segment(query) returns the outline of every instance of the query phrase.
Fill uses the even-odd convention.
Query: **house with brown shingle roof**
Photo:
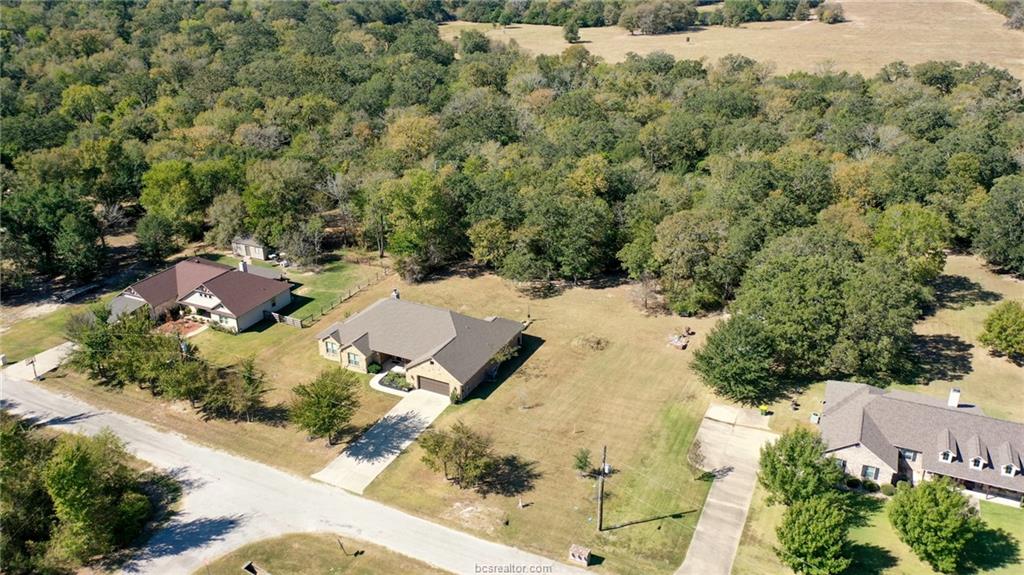
[[[115,321],[124,314],[146,307],[151,318],[156,319],[179,309],[189,316],[204,322],[209,322],[236,333],[244,330],[264,319],[265,313],[279,311],[291,302],[291,283],[271,274],[251,273],[246,263],[240,261],[238,269],[201,258],[190,258],[127,287],[112,301],[110,321]]]
[[[342,322],[332,325],[317,336],[320,355],[351,370],[366,374],[369,364],[377,364],[385,368],[396,365],[404,369],[407,382],[414,387],[462,399],[497,369],[501,351],[520,346],[523,325],[517,321],[496,317],[478,319],[446,309],[394,298],[380,300]]]
[[[901,479],[914,483],[942,476],[949,477],[969,490],[1020,501],[1024,494],[1024,462],[1021,457],[1024,447],[1024,424],[988,417],[978,407],[961,403],[959,389],[953,387],[946,401],[939,399],[898,390],[890,391],[858,383],[831,381],[826,386],[824,410],[819,422],[822,437],[828,447],[827,451],[849,473],[863,479],[891,483]]]

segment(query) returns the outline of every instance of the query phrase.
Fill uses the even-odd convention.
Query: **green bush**
[[[373,362],[367,365],[367,373],[372,374],[377,374],[381,372],[382,366],[375,362]]]
[[[878,484],[873,481],[869,480],[864,480],[863,486],[866,491],[870,493],[874,493],[878,492],[880,488]]]
[[[845,485],[850,489],[856,489],[860,487],[861,483],[860,479],[853,477],[848,477],[845,481]]]
[[[883,494],[887,496],[891,496],[895,494],[896,489],[894,485],[888,483],[881,485],[880,489]]]

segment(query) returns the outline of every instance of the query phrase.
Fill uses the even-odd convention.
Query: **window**
[[[865,479],[877,480],[879,476],[879,468],[871,466],[865,465],[862,466],[861,477]]]
[[[339,351],[339,345],[332,340],[326,340],[325,343],[325,350],[327,354],[333,355],[337,355]]]
[[[359,356],[352,352],[347,353],[347,361],[348,365],[357,366],[359,365]]]
[[[899,448],[899,451],[906,461],[913,462],[917,460],[919,453],[913,450],[903,448]]]
[[[971,460],[971,467],[974,469],[981,469],[985,466],[984,465],[982,458],[978,457],[976,457]]]
[[[953,460],[953,456],[952,452],[947,450],[948,451],[943,451],[940,456],[941,461],[946,462],[952,462]]]
[[[1015,468],[1013,465],[1007,464],[1009,465],[1005,465],[1002,469],[1002,474],[1005,476],[1013,476],[1015,473]]]

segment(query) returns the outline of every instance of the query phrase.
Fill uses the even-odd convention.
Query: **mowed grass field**
[[[251,561],[269,573],[294,575],[363,575],[406,574],[415,575],[440,574],[445,572],[420,562],[365,542],[342,538],[347,554],[340,548],[337,537],[327,534],[316,533],[312,534],[292,534],[247,545],[210,563],[197,571],[193,575],[235,575],[242,572],[241,567]],[[354,557],[357,551],[363,552]]]
[[[517,320],[532,318],[516,370],[502,370],[503,382],[446,411],[434,425],[444,429],[459,420],[492,437],[499,455],[513,454],[532,465],[534,487],[522,494],[523,509],[516,496],[482,495],[455,487],[423,465],[418,445],[405,452],[368,488],[367,496],[454,527],[564,561],[571,543],[589,546],[603,561],[597,571],[623,573],[671,573],[681,564],[710,484],[695,480],[695,472],[686,461],[687,452],[710,397],[688,366],[693,352],[716,319],[685,319],[674,317],[647,317],[629,302],[630,287],[576,288],[544,300],[528,300],[496,276],[486,275],[475,278],[455,277],[436,282],[401,287],[403,299],[439,305],[479,317],[498,315]],[[599,464],[603,446],[608,447],[608,459],[614,471],[606,487],[605,525],[643,522],[598,534],[594,480],[577,476],[572,459],[578,448],[590,449],[595,466]],[[667,337],[689,325],[699,332],[688,352],[668,347]]]
[[[1015,365],[1005,358],[991,355],[978,341],[985,318],[994,306],[1007,298],[1024,302],[1024,282],[989,271],[978,257],[963,255],[950,255],[938,283],[936,309],[916,324],[920,361],[931,380],[928,385],[897,385],[893,388],[945,398],[951,386],[962,389],[961,401],[978,405],[989,415],[1024,423],[1024,403],[1021,399],[1021,385],[1024,381],[1024,367]],[[870,514],[867,523],[850,531],[857,555],[865,560],[853,573],[882,573],[892,575],[929,574],[933,571],[897,539],[883,509]],[[734,569],[735,575],[791,572],[777,560],[772,548],[776,544],[775,529],[781,520],[784,506],[765,506],[763,492],[759,487],[755,494]],[[978,573],[1005,575],[1024,573],[1024,511],[982,502],[982,516],[991,527],[1005,529],[1017,542],[1022,552],[1015,563],[995,567]],[[787,400],[773,405],[772,427],[781,432],[796,426],[814,427],[809,423],[810,413],[822,410],[824,383],[812,386],[797,399],[801,407],[794,413]]]
[[[776,72],[813,71],[830,64],[836,69],[873,75],[885,64],[897,60],[913,64],[931,60],[979,61],[1008,70],[1019,78],[1024,78],[1024,33],[1003,28],[1005,17],[973,0],[842,0],[847,22],[831,26],[815,21],[798,22],[792,21],[749,23],[737,28],[715,26],[669,35],[630,35],[627,30],[617,27],[584,28],[580,30],[583,47],[609,62],[622,62],[628,53],[646,54],[661,50],[681,59],[707,59],[714,61],[728,54],[742,54],[760,61],[775,63]],[[490,38],[506,42],[513,40],[532,54],[558,54],[568,47],[560,27],[520,24],[504,28],[479,23],[455,22],[441,26],[441,37],[453,40],[464,27],[475,27],[485,31]]]

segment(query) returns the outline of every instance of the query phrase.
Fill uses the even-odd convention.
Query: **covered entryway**
[[[445,395],[447,397],[450,393],[448,383],[438,380],[422,376],[418,376],[418,380],[419,388],[428,391]]]

